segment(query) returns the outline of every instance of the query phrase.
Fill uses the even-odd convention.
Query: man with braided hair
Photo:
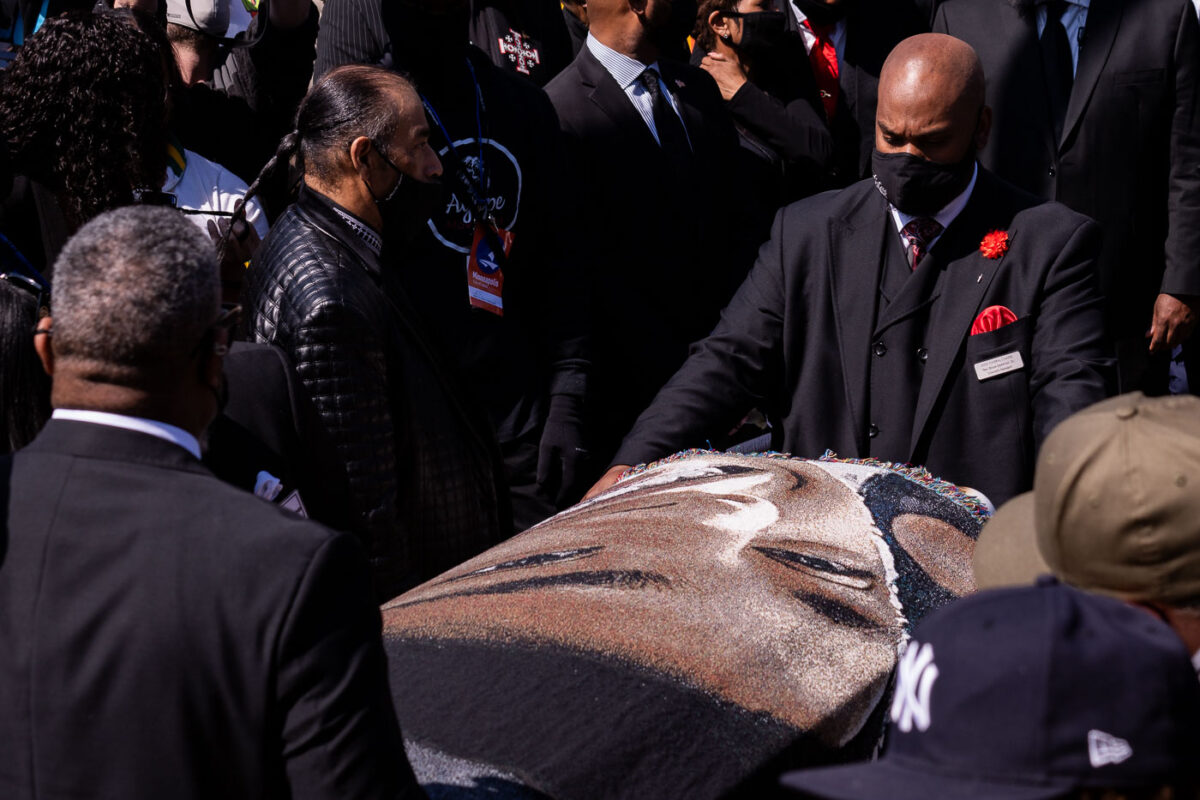
[[[469,41],[471,5],[467,0],[334,0],[326,5],[318,45],[316,75],[342,63],[378,63],[410,75],[430,111],[432,142],[444,164],[443,191],[423,218],[416,236],[402,247],[389,235],[383,258],[405,265],[395,273],[407,294],[417,303],[433,336],[453,359],[473,400],[486,410],[502,456],[515,530],[531,527],[577,499],[590,475],[590,411],[588,397],[592,284],[601,280],[602,270],[588,270],[589,256],[599,238],[618,235],[619,229],[583,236],[580,214],[565,210],[575,206],[574,173],[554,110],[546,95],[520,76],[499,67]],[[387,54],[362,46],[378,33],[390,43]]]
[[[394,275],[379,257],[385,239],[406,236],[402,221],[427,219],[426,195],[436,196],[441,163],[429,144],[429,129],[422,106],[410,82],[395,73],[363,65],[334,69],[312,89],[299,109],[296,129],[284,139],[267,172],[298,150],[305,170],[299,199],[283,213],[250,264],[245,295],[252,339],[277,345],[289,355],[331,441],[349,482],[351,526],[370,548],[376,596],[382,601],[501,540],[510,527],[504,495],[497,480],[495,444],[486,416],[469,405]]]

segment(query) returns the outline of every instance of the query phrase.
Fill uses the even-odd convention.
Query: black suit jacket
[[[687,173],[676,172],[622,88],[585,46],[572,64],[546,87],[566,136],[568,152],[581,185],[573,205],[584,213],[584,247],[594,284],[592,390],[600,420],[597,450],[606,457],[653,394],[684,360],[689,343],[707,334],[750,263],[757,243],[745,234],[753,228],[743,220],[745,203],[733,168],[738,146],[737,135],[711,77],[697,68],[663,59],[658,65],[678,104],[694,153]]]
[[[1105,397],[1108,363],[1093,272],[1099,233],[1095,224],[1057,204],[1041,204],[981,169],[971,200],[927,256],[944,272],[940,295],[933,300],[925,339],[927,350],[906,461],[925,465],[941,477],[982,490],[997,504],[1030,486],[1036,449],[1055,424],[1073,412]],[[876,356],[872,340],[881,267],[897,230],[873,181],[865,180],[841,192],[819,195],[784,208],[777,217],[772,237],[711,336],[694,347],[689,359],[640,418],[615,457],[615,463],[636,464],[705,442],[713,433],[730,429],[751,406],[769,409],[777,424],[774,445],[797,456],[814,457],[829,447],[842,457],[864,457],[870,452],[868,391],[872,358],[911,356],[902,352]],[[1019,321],[991,332],[969,336],[975,316],[991,305],[1007,306]],[[984,381],[977,379],[975,364],[1013,352],[1020,353],[1024,368]],[[1009,249],[1000,259],[987,258],[979,251],[982,237],[994,230],[1008,231]]]
[[[0,462],[0,641],[0,797],[222,798],[385,798],[416,791],[389,698],[378,610],[372,603],[365,559],[354,539],[292,517],[218,480],[183,448],[148,435],[90,423],[51,420],[31,446]]]
[[[1055,141],[1042,78],[1035,17],[1023,17],[1004,0],[947,0],[938,7],[934,28],[968,41],[979,53],[987,78],[989,103],[995,112],[991,139],[980,155],[982,162],[1002,177],[1042,197],[1057,200],[1099,222],[1104,233],[1099,265],[1102,292],[1109,298],[1109,322],[1118,338],[1140,338],[1148,328],[1154,299],[1159,292],[1200,295],[1200,107],[1197,103],[1197,68],[1200,64],[1200,26],[1191,0],[1092,0],[1086,20],[1086,31],[1061,139]]]
[[[293,491],[298,492],[307,517],[337,530],[352,530],[346,475],[339,463],[336,447],[320,424],[317,411],[285,353],[273,345],[235,341],[222,363],[227,387],[227,401],[218,417],[210,424],[204,462],[221,480],[253,493],[260,470],[271,473],[284,487],[274,502],[283,502]]]

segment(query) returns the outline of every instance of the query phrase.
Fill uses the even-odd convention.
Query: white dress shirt
[[[1061,21],[1066,31],[1073,62],[1073,72],[1077,72],[1079,59],[1079,51],[1084,35],[1090,0],[1067,0],[1067,4],[1062,14]],[[1043,35],[1048,17],[1047,9],[1040,4],[1037,8],[1037,29],[1039,38]],[[1200,0],[1193,0],[1199,4]]]
[[[817,41],[817,35],[804,24],[807,20],[807,16],[799,9],[795,3],[789,0],[789,4],[795,18],[799,24],[800,32],[804,42],[806,50],[809,54]],[[839,75],[844,60],[846,37],[846,25],[844,17],[838,21],[830,34],[830,38],[838,55],[839,67]]]
[[[673,110],[678,116],[691,145],[690,135],[680,113],[675,99],[662,75],[657,62],[647,65],[642,63],[599,42],[590,32],[586,40],[586,45],[591,53],[605,68],[623,90],[650,130],[656,141],[662,146],[653,119],[653,99],[639,78],[646,69],[652,69],[658,77],[658,83]]]
[[[943,233],[964,209],[968,202],[975,186],[978,174],[978,162],[974,167],[972,177],[966,188],[938,212],[933,218],[942,225]],[[916,217],[906,214],[889,204],[889,209],[898,233],[902,232],[905,226]],[[940,239],[942,234],[940,234],[926,245],[926,252]],[[907,244],[901,234],[902,243],[907,249]]]
[[[198,440],[193,435],[182,429],[161,421],[92,410],[68,409],[55,409],[52,414],[52,419],[84,422],[120,428],[145,434],[173,443],[185,449],[197,459],[201,459],[201,452]]]

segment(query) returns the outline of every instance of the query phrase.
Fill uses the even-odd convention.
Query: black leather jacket
[[[278,220],[251,262],[244,297],[252,340],[273,343],[288,354],[341,458],[348,477],[352,526],[369,547],[377,593],[381,601],[474,555],[506,537],[510,528],[506,497],[499,487],[494,438],[483,413],[468,405],[449,362],[436,352],[404,295],[380,268],[379,259],[334,210],[330,200],[306,189]]]

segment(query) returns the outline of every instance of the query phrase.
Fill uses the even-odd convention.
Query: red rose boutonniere
[[[1004,255],[1008,249],[1008,236],[1007,231],[993,231],[985,235],[980,244],[980,252],[986,257],[990,259],[997,259]]]

